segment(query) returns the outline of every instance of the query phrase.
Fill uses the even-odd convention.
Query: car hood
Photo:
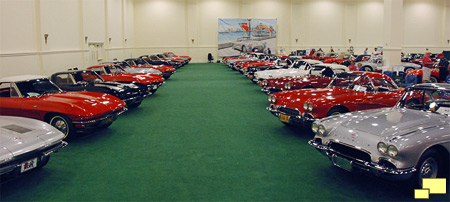
[[[31,151],[44,148],[55,144],[61,141],[65,137],[62,133],[55,128],[48,124],[37,120],[27,118],[17,117],[4,116],[0,116],[0,161],[30,152]]]
[[[71,114],[81,116],[92,116],[98,114],[104,113],[115,110],[120,107],[125,106],[125,103],[118,98],[108,94],[91,92],[63,92],[59,93],[47,94],[40,97],[33,97],[30,99],[38,99],[37,102],[39,102],[39,107],[42,110],[48,110],[66,114]]]
[[[392,139],[397,136],[407,136],[408,134],[412,134],[417,131],[425,131],[429,128],[434,127],[439,127],[439,125],[445,124],[445,120],[449,118],[440,114],[418,110],[399,108],[395,107],[393,108],[385,108],[358,112],[351,115],[344,119],[341,125],[346,128],[364,132],[364,133],[368,133],[378,137],[381,139]]]
[[[307,89],[295,90],[291,91],[287,91],[276,93],[274,94],[277,100],[277,105],[284,105],[292,107],[298,106],[302,106],[302,104],[306,101],[322,102],[331,97],[340,96],[346,96],[350,93],[354,92],[353,90],[337,88],[330,87],[332,88]]]
[[[293,69],[293,68],[291,69],[279,69],[260,71],[255,73],[255,77],[258,79],[264,79],[277,78],[289,76],[301,76],[306,75],[310,72],[307,70]]]

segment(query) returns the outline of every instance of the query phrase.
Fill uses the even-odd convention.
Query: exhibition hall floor
[[[49,164],[42,169],[31,171],[18,178],[1,182],[0,201],[18,200],[23,201],[129,201],[224,201],[228,200],[277,201],[384,201],[414,200],[413,192],[402,190],[398,186],[371,178],[346,172],[332,166],[329,160],[307,143],[313,136],[308,128],[294,128],[285,126],[265,109],[268,105],[267,97],[258,87],[236,71],[232,71],[223,64],[190,64],[178,70],[153,96],[144,101],[140,107],[127,111],[109,128],[74,140],[59,153],[53,154]],[[433,200],[443,200],[442,196],[431,196]]]

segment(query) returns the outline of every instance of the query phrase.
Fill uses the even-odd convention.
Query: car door
[[[14,83],[6,82],[0,84],[0,115],[15,116],[23,116],[22,112],[23,98],[20,97],[18,92],[16,88],[15,87]]]

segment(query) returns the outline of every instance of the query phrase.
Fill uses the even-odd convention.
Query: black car
[[[137,107],[142,103],[146,89],[137,85],[130,83],[121,83],[109,81],[104,81],[98,74],[93,71],[89,70],[68,70],[70,71],[60,72],[56,73],[51,76],[51,81],[65,91],[78,91],[97,92],[109,94],[119,98],[126,103],[128,107]]]

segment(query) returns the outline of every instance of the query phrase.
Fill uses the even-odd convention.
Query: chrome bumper
[[[282,112],[277,109],[272,107],[272,105],[266,108],[266,109],[272,113],[275,116],[279,118],[281,114],[289,116],[289,123],[291,124],[303,126],[306,125],[311,124],[316,119],[305,116],[304,116],[305,114],[297,116],[291,116]]]
[[[375,162],[370,162],[359,159],[354,158],[340,153],[338,151],[334,150],[327,145],[323,145],[318,138],[308,141],[308,145],[309,144],[314,147],[320,152],[331,160],[335,166],[351,172],[356,170],[360,171],[379,177],[389,180],[396,181],[401,181],[409,179],[416,171],[416,168],[399,169],[395,169],[387,167]],[[334,159],[338,158],[344,159],[350,163],[351,168],[346,168],[337,164]]]
[[[44,149],[37,151],[33,151],[13,158],[7,162],[1,164],[0,167],[0,175],[6,174],[12,172],[16,169],[20,169],[20,166],[21,168],[23,162],[36,158],[38,158],[38,166],[42,160],[46,157],[55,152],[59,152],[59,148],[60,149],[68,145],[68,143],[64,141],[61,141],[61,142]],[[20,170],[17,172],[20,173]]]

